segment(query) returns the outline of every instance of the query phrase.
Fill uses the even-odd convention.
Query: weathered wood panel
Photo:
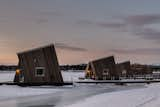
[[[129,77],[127,76],[132,76],[133,74],[131,70],[131,66],[130,61],[125,61],[127,62],[124,62],[117,64],[117,71],[119,75],[120,76],[124,76]],[[124,73],[125,70],[126,73]]]
[[[19,64],[19,68],[24,76],[24,83],[41,83],[45,82],[52,83],[50,82],[59,83],[63,83],[63,79],[61,74],[57,57],[56,52],[54,46],[55,45],[50,45],[48,46],[47,46],[31,50],[19,53],[18,52]],[[36,68],[38,67],[43,67],[44,69],[44,76],[36,76]]]
[[[88,70],[89,71],[94,73],[96,77],[94,78],[99,80],[103,80],[106,79],[104,80],[111,79],[118,79],[118,74],[116,70],[116,66],[115,61],[113,56],[109,56],[111,57],[108,57],[96,60],[90,62],[89,64],[91,68],[89,69]],[[86,71],[87,73],[87,69]]]

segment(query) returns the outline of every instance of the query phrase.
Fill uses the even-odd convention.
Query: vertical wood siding
[[[21,69],[24,75],[24,82],[27,83],[41,83],[45,82],[52,83],[63,83],[63,79],[61,74],[57,57],[56,52],[54,46],[55,45],[51,45],[43,47],[28,51],[20,53],[18,53],[19,63],[19,69]],[[35,69],[37,67],[44,67],[45,69],[45,75],[46,76],[42,77],[35,76]]]

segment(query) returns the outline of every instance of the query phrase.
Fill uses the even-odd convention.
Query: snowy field
[[[64,81],[78,81],[79,77],[83,77],[84,79],[85,73],[83,72],[79,72],[81,71],[76,72],[70,71],[64,72],[66,71],[62,71],[62,74]],[[14,71],[10,72],[11,71],[4,71],[6,72],[2,71],[4,72],[0,72],[0,82],[13,81],[15,73]]]
[[[115,92],[107,93],[96,95],[92,97],[84,99],[77,103],[73,104],[67,107],[160,107],[160,83],[158,83],[156,84],[147,85],[146,88],[139,89],[135,89]]]
[[[84,77],[83,78],[85,77],[85,73],[82,71],[80,72],[79,70],[78,72],[68,71],[69,72],[62,71],[62,74],[64,81],[78,81],[80,77]]]
[[[62,89],[57,89],[49,88],[43,89],[37,88],[27,87],[11,86],[3,85],[1,86],[0,87],[0,100],[8,100],[14,98],[25,97],[29,96],[42,95],[48,94],[53,93],[51,94],[58,92],[58,91],[62,91]]]
[[[11,71],[2,71],[4,72],[0,72],[0,82],[2,82],[13,81],[15,73],[14,71],[10,72]]]
[[[156,83],[152,84],[140,84],[138,85],[136,84],[121,86],[110,84],[75,84],[75,86],[68,86],[60,87],[52,86],[30,87],[9,86],[5,85],[0,86],[0,107],[160,107],[160,83]],[[84,73],[82,72],[62,72],[63,77],[65,81],[77,81],[79,77],[84,77]],[[14,72],[7,72],[3,73],[0,73],[0,81],[3,82],[8,81],[12,81],[14,77]]]

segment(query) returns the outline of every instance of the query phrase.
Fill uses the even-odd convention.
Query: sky
[[[131,63],[154,64],[160,64],[160,1],[158,0],[0,0],[0,64],[18,64],[18,59],[16,53],[41,46],[50,44],[54,43],[56,48],[58,59],[60,64],[76,64],[87,63],[87,62],[95,59],[109,56],[114,54],[116,62],[122,62],[130,59]]]

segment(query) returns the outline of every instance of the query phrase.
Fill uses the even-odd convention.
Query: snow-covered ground
[[[0,107],[51,107],[55,106],[56,107],[105,107],[160,107],[160,83],[156,83],[152,84],[146,85],[143,84],[139,85],[135,84],[131,84],[126,86],[118,86],[111,84],[80,84],[76,84],[76,86],[62,87],[47,86],[37,87],[26,87],[10,86],[4,85],[0,86]],[[65,81],[77,81],[79,77],[84,77],[84,72],[62,72],[63,77]],[[0,73],[0,82],[11,81],[13,80],[14,76],[14,72],[6,72],[4,73]],[[38,104],[39,106],[36,105]]]
[[[62,74],[64,81],[78,81],[80,77],[83,77],[84,79],[85,73],[83,72],[77,72],[69,71],[65,72],[67,71],[62,71]]]
[[[13,81],[15,73],[16,72],[11,71],[13,72],[9,71],[2,71],[4,72],[0,71],[0,82],[2,82]]]
[[[25,97],[29,96],[42,95],[49,94],[53,93],[52,94],[57,92],[59,91],[63,91],[62,89],[46,88],[45,89],[43,88],[25,87],[13,86],[2,85],[1,87],[0,85],[0,100],[6,100],[14,98]]]
[[[135,89],[122,91],[107,93],[101,94],[88,98],[82,100],[77,103],[74,104],[67,107],[160,107],[160,84],[158,83],[154,84],[151,84],[146,86],[148,87],[140,89]]]
[[[50,87],[44,86],[36,88],[34,87],[25,87],[13,86],[1,85],[0,88],[0,101],[3,100],[22,97],[32,96],[39,95],[43,95],[52,93],[52,94],[63,90],[63,88],[59,89],[56,89],[56,87]],[[83,76],[84,78],[84,73],[82,72],[64,72],[63,70],[62,75],[64,79],[64,81],[74,81],[78,80],[78,78]],[[4,71],[2,72],[1,70],[0,75],[0,82],[4,82],[13,81],[15,74],[15,72],[14,71],[10,72],[12,71]]]
[[[62,74],[64,81],[78,81],[79,79],[79,77],[83,77],[84,79],[85,73],[83,72],[77,71],[79,72],[75,71],[77,72],[69,71],[62,71]],[[10,72],[12,71],[8,71],[4,72],[5,71],[1,72],[0,70],[0,82],[13,81],[15,73],[14,71]]]

